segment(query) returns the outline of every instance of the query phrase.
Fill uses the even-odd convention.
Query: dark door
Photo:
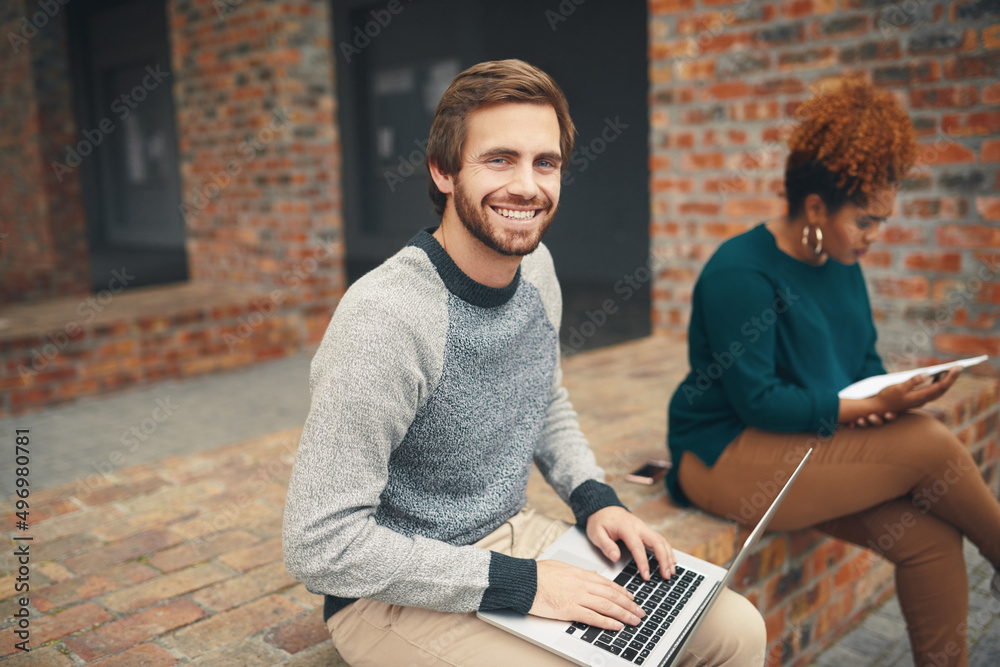
[[[78,122],[82,140],[94,145],[92,156],[81,156],[81,173],[85,189],[95,288],[101,287],[109,268],[127,267],[136,277],[128,287],[187,279],[184,222],[177,205],[181,202],[167,27],[164,0],[92,1],[79,4],[71,16],[72,48],[76,69]]]
[[[620,2],[540,3],[535,0],[492,2],[461,0],[416,0],[396,3],[334,0],[334,49],[337,60],[338,110],[344,154],[344,212],[349,281],[355,280],[403,246],[418,229],[439,223],[427,195],[427,176],[422,160],[433,113],[441,94],[455,74],[479,61],[518,57],[549,72],[565,92],[579,135],[562,190],[559,215],[545,241],[554,256],[564,296],[562,336],[565,350],[574,351],[646,335],[650,332],[649,222],[647,4],[642,0]]]

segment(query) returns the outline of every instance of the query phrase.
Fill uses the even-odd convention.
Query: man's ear
[[[431,177],[440,192],[447,195],[454,193],[454,179],[453,175],[443,173],[435,162],[428,161],[428,169]]]

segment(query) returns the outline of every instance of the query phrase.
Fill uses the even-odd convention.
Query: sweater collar
[[[502,288],[496,288],[481,284],[471,278],[461,270],[432,234],[437,227],[430,227],[422,230],[415,235],[407,245],[420,248],[426,253],[448,290],[459,298],[475,306],[486,308],[492,308],[504,305],[512,298],[519,285],[522,268],[519,266],[512,281]]]

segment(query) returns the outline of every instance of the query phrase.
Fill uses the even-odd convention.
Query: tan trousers
[[[964,445],[939,421],[923,415],[907,414],[884,426],[862,429],[839,429],[817,447],[771,523],[772,529],[793,530],[812,526],[832,536],[869,548],[895,564],[896,587],[917,667],[964,667],[967,663],[966,629],[969,593],[961,539],[966,535],[996,568],[1000,563],[1000,506]],[[797,433],[774,433],[748,428],[725,451],[711,469],[688,451],[683,455],[679,471],[680,485],[693,503],[717,515],[744,523],[755,523],[792,472],[810,444],[817,444],[816,435]]]
[[[564,667],[570,663],[558,656],[477,619],[475,614],[447,613],[364,600],[359,600],[338,612],[327,621],[334,645],[351,666],[396,667],[458,666],[465,667]],[[760,613],[744,598],[726,589],[711,611],[680,663],[686,667],[724,665],[739,667],[764,665],[765,629]],[[535,558],[570,526],[526,508],[478,543],[479,547],[522,558]]]

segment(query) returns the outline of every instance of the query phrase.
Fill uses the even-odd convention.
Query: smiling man
[[[599,575],[555,561],[534,559],[569,526],[526,508],[526,486],[533,461],[570,508],[592,542],[613,560],[624,543],[648,579],[647,548],[655,554],[663,576],[673,569],[674,555],[666,541],[623,507],[595,461],[561,382],[558,329],[561,317],[561,297],[551,258],[541,240],[556,214],[566,156],[571,154],[574,130],[564,96],[549,76],[524,62],[513,60],[480,64],[459,75],[444,94],[436,112],[428,144],[429,193],[442,224],[418,233],[406,247],[352,286],[341,300],[311,366],[312,403],[299,448],[286,503],[283,543],[287,570],[311,590],[325,595],[325,619],[339,653],[352,665],[563,665],[563,659],[475,618],[474,611],[502,609],[617,629],[637,623],[643,613],[626,590]],[[685,659],[690,664],[762,664],[765,631],[759,613],[744,599],[729,592],[717,604]]]

